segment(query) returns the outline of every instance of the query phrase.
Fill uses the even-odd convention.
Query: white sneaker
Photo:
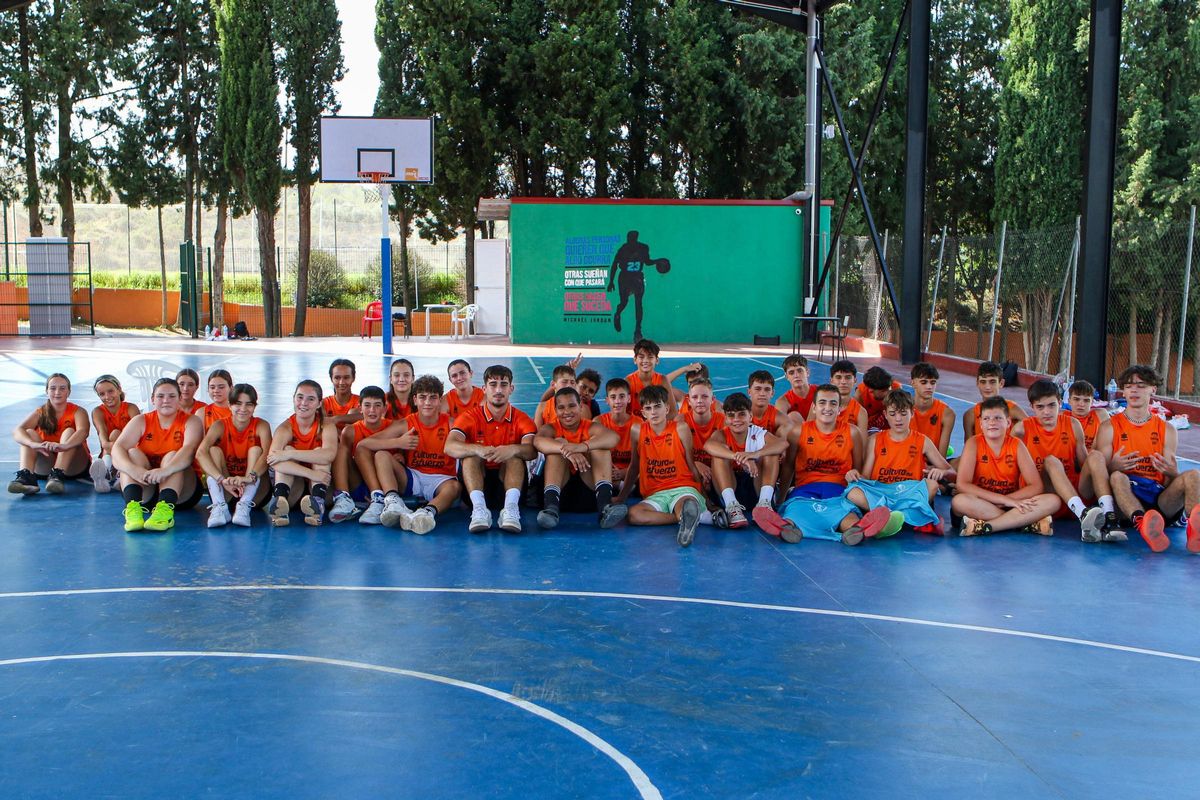
[[[385,502],[382,498],[372,497],[371,503],[358,519],[359,524],[370,525],[377,525],[381,524],[381,515],[385,507]]]
[[[251,513],[254,507],[253,502],[248,500],[242,500],[236,503],[232,518],[232,524],[242,527],[251,527],[252,523]]]
[[[436,513],[431,506],[426,506],[410,514],[405,522],[407,523],[407,529],[416,534],[426,534],[433,530],[436,525]]]
[[[507,506],[500,511],[498,525],[501,530],[512,533],[519,533],[523,530],[519,511],[510,510]]]
[[[352,517],[357,509],[352,499],[348,493],[344,492],[340,492],[334,501],[328,515],[330,523],[340,523]]]
[[[492,526],[492,515],[490,510],[484,506],[477,506],[472,509],[470,517],[468,529],[470,533],[479,533],[488,531]]]
[[[112,488],[112,484],[108,477],[108,468],[102,458],[96,458],[92,462],[89,468],[89,476],[93,483],[95,491],[99,493],[106,493],[110,492]]]
[[[382,511],[380,515],[380,522],[386,527],[407,529],[406,523],[411,513],[401,497],[396,494],[391,494],[384,498]]]
[[[207,524],[208,529],[214,528],[223,527],[229,524],[232,518],[227,504],[223,502],[219,503],[215,503],[209,507],[210,512]]]

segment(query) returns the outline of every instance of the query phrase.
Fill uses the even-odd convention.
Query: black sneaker
[[[51,494],[63,494],[65,490],[65,482],[67,478],[64,472],[60,469],[56,468],[51,468],[46,484],[46,491]]]
[[[1102,528],[1102,538],[1104,542],[1124,542],[1128,540],[1127,533],[1120,524],[1116,512],[1106,512]]]
[[[30,495],[38,493],[40,490],[37,479],[31,471],[22,469],[16,472],[14,479],[8,484],[8,492],[15,494]]]
[[[558,525],[560,518],[560,508],[556,505],[545,506],[545,508],[537,514],[537,523],[540,528],[545,529],[553,529]]]

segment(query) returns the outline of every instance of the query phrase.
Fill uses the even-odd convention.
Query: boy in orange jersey
[[[1001,389],[1005,386],[1002,369],[998,363],[987,361],[980,364],[977,371],[977,388],[982,400],[965,413],[963,417],[964,444],[978,433],[978,425],[983,402],[992,397],[999,397]],[[1015,424],[1029,416],[1012,400],[1005,400],[1008,410],[1008,416],[1011,424]]]
[[[850,484],[845,497],[864,512],[877,505],[901,513],[900,521],[909,525],[919,532],[940,536],[944,534],[944,525],[932,506],[940,480],[954,476],[949,464],[929,437],[912,427],[914,399],[902,389],[892,389],[883,398],[887,428],[870,436],[866,446],[866,454],[861,471],[853,470],[845,476]],[[886,527],[876,538],[897,532]]]
[[[677,541],[681,547],[690,546],[705,506],[692,454],[692,435],[685,421],[668,419],[668,413],[675,406],[667,386],[651,385],[642,389],[639,398],[644,421],[638,425],[638,441],[635,463],[638,484],[644,499],[629,510],[630,523],[636,525],[663,525],[678,522]],[[635,482],[627,481],[617,500],[622,503],[628,496]]]
[[[451,431],[451,418],[441,410],[444,387],[440,380],[433,375],[423,375],[412,383],[412,397],[417,409],[400,423],[397,447],[376,447],[370,455],[384,499],[379,521],[386,527],[403,529],[419,534],[426,534],[434,529],[438,514],[445,512],[461,494],[461,485],[456,477],[457,464],[454,458],[445,453],[445,444]],[[427,503],[411,512],[403,497],[408,496]]]
[[[551,382],[538,405],[533,418],[535,423],[539,428],[544,425],[553,425],[557,420],[555,397],[560,390],[564,388],[575,389],[578,394],[576,373],[574,368],[568,364],[558,365],[553,369]],[[590,420],[592,415],[590,405],[580,410],[584,420]]]
[[[358,513],[353,494],[364,488],[370,504],[358,519],[360,524],[379,524],[384,502],[384,497],[374,462],[374,453],[379,449],[399,446],[397,441],[403,429],[400,422],[386,419],[386,396],[382,387],[368,386],[362,390],[359,400],[359,408],[362,418],[343,429],[339,435],[338,448],[332,467],[333,502],[328,515],[331,523],[341,523]]]
[[[862,382],[857,385],[854,396],[867,413],[868,430],[882,431],[888,427],[884,412],[884,398],[890,391],[901,388],[901,384],[893,379],[891,375],[883,368],[879,366],[872,366],[864,373]]]
[[[352,392],[352,388],[356,375],[356,368],[354,363],[348,359],[341,358],[333,360],[329,368],[329,374],[333,387],[333,394],[324,398],[322,403],[324,415],[327,421],[335,423],[339,436],[345,427],[362,419],[362,414],[358,408],[360,397]]]
[[[612,449],[612,479],[614,487],[620,492],[625,482],[630,478],[629,471],[636,448],[636,435],[634,431],[638,420],[629,413],[630,396],[628,383],[622,378],[615,378],[608,381],[605,386],[606,396],[610,411],[597,417],[596,421],[618,434],[618,442]]]
[[[529,415],[511,406],[510,399],[515,387],[511,370],[503,365],[492,365],[483,374],[485,403],[469,410],[455,419],[445,445],[445,454],[459,459],[463,486],[468,493],[472,508],[468,529],[473,533],[484,533],[492,526],[491,507],[500,507],[498,524],[501,530],[516,533],[522,531],[519,503],[527,475],[526,463],[536,457],[533,442],[537,429]]]
[[[747,386],[752,405],[752,423],[782,438],[786,438],[787,432],[791,425],[786,414],[782,413],[773,405],[775,384],[774,378],[767,370],[756,370],[748,376]]]
[[[1128,404],[1125,413],[1112,415],[1108,425],[1102,426],[1095,442],[1095,449],[1107,459],[1112,491],[1116,504],[1155,552],[1166,550],[1170,543],[1164,531],[1167,519],[1176,520],[1185,527],[1187,550],[1193,553],[1200,552],[1200,474],[1195,470],[1180,472],[1176,456],[1177,431],[1149,410],[1150,399],[1163,380],[1154,369],[1144,365],[1134,365],[1123,371],[1116,380]]]
[[[947,458],[952,455],[949,442],[956,418],[955,412],[945,403],[934,396],[940,376],[936,367],[926,362],[919,362],[912,367],[910,374],[914,398],[912,427],[927,436],[935,445],[940,453]]]
[[[1059,387],[1051,381],[1040,378],[1030,386],[1027,395],[1034,415],[1013,426],[1013,435],[1021,439],[1028,449],[1043,480],[1046,491],[1053,491],[1080,521],[1082,540],[1086,542],[1125,541],[1127,537],[1117,524],[1115,512],[1110,521],[1105,513],[1114,509],[1104,457],[1098,453],[1088,454],[1081,425],[1070,413],[1062,413]],[[1089,498],[1088,502],[1100,494],[1100,504],[1090,509],[1082,498]]]
[[[637,369],[625,377],[630,386],[631,398],[631,413],[640,417],[640,393],[642,389],[652,385],[668,387],[669,393],[669,418],[674,419],[679,402],[683,400],[685,393],[670,385],[676,378],[701,366],[698,362],[685,365],[666,375],[662,375],[656,371],[659,361],[660,348],[654,341],[642,338],[633,345],[634,361]]]
[[[258,401],[257,391],[250,384],[236,384],[230,392],[231,414],[230,419],[217,419],[211,425],[196,452],[196,460],[205,473],[208,490],[212,504],[207,525],[211,528],[221,527],[230,523],[243,527],[251,527],[251,510],[262,503],[270,489],[269,481],[263,481],[260,476],[267,474],[266,455],[271,443],[271,429],[268,422],[254,416]],[[231,495],[235,500],[234,511],[230,513],[227,500]]]
[[[859,545],[864,538],[874,537],[891,518],[887,509],[875,508],[860,516],[859,510],[845,498],[846,475],[861,465],[864,439],[857,427],[839,418],[841,391],[831,383],[817,386],[811,413],[814,418],[791,428],[787,438],[796,449],[793,486],[780,509],[780,514],[811,538],[839,541],[850,546]]]
[[[811,408],[816,387],[809,384],[809,369],[806,357],[795,353],[783,359],[782,368],[791,388],[775,401],[776,408],[783,414],[797,414],[799,419],[794,424],[800,424],[806,419]]]
[[[1085,446],[1089,452],[1094,448],[1095,441],[1102,426],[1110,421],[1110,416],[1107,410],[1093,408],[1095,389],[1087,380],[1077,380],[1068,387],[1067,394],[1070,407],[1069,413],[1080,423],[1085,439]]]
[[[839,393],[839,409],[837,422],[845,422],[858,429],[864,443],[868,432],[866,411],[853,396],[857,372],[856,368],[850,360],[834,361],[830,368],[830,380],[829,385],[833,385]],[[807,419],[812,420],[816,418],[815,410],[811,409]]]
[[[692,435],[692,456],[700,481],[702,490],[708,492],[713,485],[712,464],[712,457],[705,449],[705,444],[712,435],[720,430],[726,423],[725,414],[717,408],[710,379],[703,377],[697,377],[691,382],[686,403],[686,410],[682,411],[679,416],[688,426]]]
[[[534,447],[545,455],[544,484],[544,506],[537,518],[538,525],[545,529],[556,528],[562,511],[587,513],[598,512],[599,526],[605,529],[611,528],[625,518],[627,511],[625,504],[613,504],[612,465],[611,449],[619,443],[619,435],[604,425],[584,418],[580,396],[574,387],[563,387],[555,393],[556,421],[542,426],[534,440]]]
[[[752,403],[748,395],[738,392],[728,396],[724,402],[726,425],[714,436],[707,439],[704,448],[712,460],[713,481],[725,510],[725,520],[730,528],[745,528],[748,524],[744,509],[751,505],[756,523],[765,531],[791,542],[798,541],[800,531],[773,511],[774,494],[780,466],[779,457],[787,451],[787,441],[752,423]]]
[[[585,369],[577,373],[576,388],[579,393],[582,407],[588,410],[593,420],[600,415],[601,411],[600,405],[595,398],[599,391],[602,384],[602,377],[595,369]]]
[[[1010,530],[1020,530],[1049,536],[1053,533],[1051,516],[1062,505],[1056,494],[1046,493],[1035,462],[1022,441],[1011,435],[1008,401],[995,394],[980,403],[980,433],[967,440],[957,466],[957,492],[952,501],[952,512],[962,516],[961,536],[972,536]]]
[[[445,393],[441,406],[441,410],[449,415],[452,420],[468,409],[482,404],[484,400],[484,394],[482,389],[472,385],[473,372],[468,362],[463,359],[455,359],[448,364],[447,371],[448,378],[453,387]]]

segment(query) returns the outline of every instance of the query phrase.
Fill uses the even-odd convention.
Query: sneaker
[[[169,530],[174,526],[174,505],[160,500],[156,504],[150,515],[144,522],[144,529],[149,531],[162,532]]]
[[[760,504],[755,506],[751,513],[752,517],[757,526],[766,533],[779,537],[786,521],[768,505]]]
[[[137,532],[143,530],[145,524],[144,517],[144,512],[139,501],[129,501],[124,510],[124,517],[125,521],[124,528],[126,532]]]
[[[945,530],[943,519],[939,518],[936,522],[914,527],[914,531],[924,534],[938,536],[944,536]]]
[[[855,527],[860,529],[864,537],[868,538],[872,538],[879,534],[891,520],[891,512],[887,509],[881,506],[870,509],[862,515]]]
[[[224,527],[230,523],[232,519],[227,503],[215,503],[209,507],[210,512],[207,524],[207,528],[213,528]]]
[[[849,529],[841,533],[841,540],[844,545],[851,546],[855,546],[860,545],[864,538],[864,534],[862,530],[858,525],[854,525]]]
[[[344,521],[353,516],[357,509],[350,495],[345,492],[339,492],[335,498],[329,512],[329,521],[336,524]]]
[[[712,524],[713,526],[719,529],[730,529],[730,522],[729,517],[725,509],[717,509],[712,511],[711,510]]]
[[[477,506],[472,509],[469,521],[468,530],[472,533],[482,533],[490,530],[493,521],[491,511],[484,506]]]
[[[1115,512],[1106,512],[1104,516],[1104,522],[1102,528],[1102,538],[1104,542],[1125,542],[1129,540],[1126,532],[1121,525]]]
[[[401,497],[397,494],[390,494],[383,500],[382,507],[376,516],[377,522],[389,528],[407,529],[406,522],[411,513]],[[373,501],[367,513],[377,506],[379,501]],[[364,518],[368,515],[364,513]]]
[[[505,506],[500,512],[498,520],[498,526],[501,530],[512,533],[520,533],[522,530],[522,525],[519,510],[512,510]]]
[[[1082,542],[1094,543],[1101,542],[1104,534],[1105,512],[1099,507],[1087,508],[1080,519],[1081,537]]]
[[[986,521],[963,516],[960,528],[960,535],[964,537],[983,535],[987,535],[992,533],[992,528],[990,523]]]
[[[728,516],[729,528],[734,529],[746,528],[749,524],[745,512],[744,506],[739,503],[735,502],[724,508]]]
[[[270,522],[275,527],[284,527],[290,524],[289,514],[290,510],[290,506],[286,497],[278,496],[273,496],[268,502],[266,509]]]
[[[684,497],[677,533],[677,542],[682,547],[687,547],[692,543],[696,529],[699,523],[701,512],[699,503],[694,498]]]
[[[624,520],[628,512],[628,508],[625,504],[619,503],[611,503],[599,512],[599,525],[601,529],[611,529]]]
[[[31,471],[22,469],[16,472],[15,478],[8,484],[8,492],[16,494],[31,495],[39,492],[40,490],[37,479]]]
[[[65,482],[67,479],[65,474],[61,469],[55,468],[51,468],[46,484],[46,491],[51,494],[63,494],[65,490]]]
[[[1048,515],[1040,519],[1023,527],[1022,532],[1032,533],[1047,536],[1053,536],[1052,517]]]
[[[802,531],[790,520],[784,517],[784,524],[780,531],[780,537],[785,543],[794,544],[800,542],[802,538]]]
[[[1196,505],[1188,515],[1185,527],[1186,531],[1186,546],[1188,551],[1192,553],[1200,553],[1200,505]]]
[[[386,498],[382,498],[373,495],[371,501],[366,510],[362,512],[358,519],[359,524],[368,525],[377,525],[382,524],[382,514],[386,507]]]
[[[232,524],[242,527],[251,527],[252,523],[252,519],[251,514],[255,504],[249,500],[240,500],[235,506],[231,520]]]
[[[112,489],[112,483],[108,475],[109,470],[102,458],[96,458],[92,462],[89,468],[89,477],[92,481],[94,489],[97,493],[109,493]]]
[[[436,512],[432,506],[425,506],[410,514],[404,522],[408,530],[414,533],[423,535],[432,531],[436,525]]]
[[[892,511],[886,524],[881,528],[874,538],[886,538],[894,535],[902,529],[904,524],[904,517],[902,513],[898,511]]]
[[[312,526],[318,526],[323,525],[325,509],[325,500],[311,495],[307,495],[300,501],[300,509],[304,517],[305,524]]]
[[[1164,531],[1165,525],[1163,517],[1158,511],[1151,510],[1144,513],[1137,522],[1137,529],[1143,538],[1154,552],[1161,552],[1169,548],[1170,542]]]
[[[550,505],[538,513],[536,520],[539,527],[543,529],[552,529],[556,527],[560,520],[560,507],[556,505]]]

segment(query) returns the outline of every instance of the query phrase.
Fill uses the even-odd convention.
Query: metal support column
[[[901,286],[900,333],[900,359],[902,364],[913,364],[921,359],[920,339],[922,316],[922,305],[925,283],[925,196],[928,114],[928,99],[931,2],[927,0],[913,0],[910,14],[908,71],[903,260],[904,268]]]

